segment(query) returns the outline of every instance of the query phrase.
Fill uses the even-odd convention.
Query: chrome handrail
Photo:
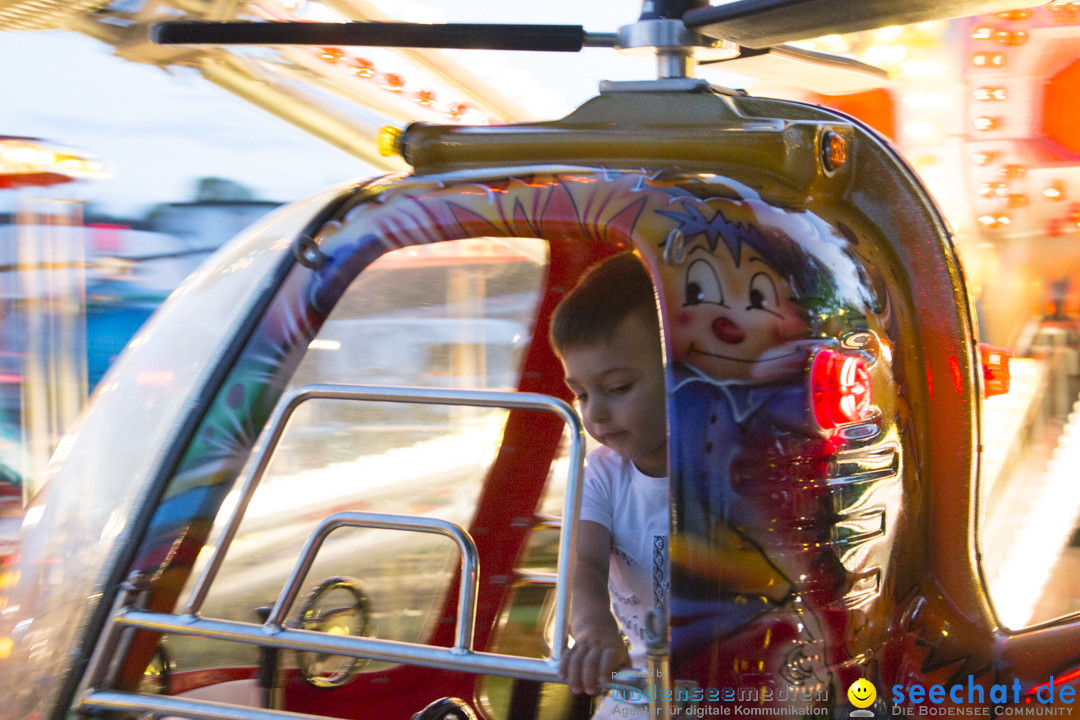
[[[189,720],[313,720],[320,717],[329,720],[341,720],[324,716],[234,705],[210,701],[155,695],[145,695],[115,691],[93,691],[84,695],[79,707],[107,711],[142,712],[157,717],[185,718]]]
[[[296,598],[320,548],[328,535],[340,527],[352,527],[420,532],[445,535],[457,543],[461,556],[461,574],[454,651],[471,651],[479,580],[479,561],[477,548],[470,535],[455,523],[435,518],[359,512],[340,512],[328,516],[314,529],[264,625],[268,629],[282,629]]]
[[[259,646],[399,663],[543,681],[555,681],[558,663],[549,659],[529,658],[486,652],[470,651],[392,640],[335,634],[297,628],[269,629],[264,625],[235,621],[184,616],[130,609],[121,612],[114,620],[118,628],[139,629],[165,634],[191,636]]]
[[[149,612],[135,607],[130,601],[119,604],[102,635],[114,638],[125,628],[210,638],[264,646],[390,661],[542,681],[556,681],[559,660],[568,643],[572,561],[577,535],[584,453],[584,428],[573,407],[560,399],[538,393],[320,384],[301,387],[288,394],[276,408],[264,440],[242,485],[240,497],[217,540],[207,564],[196,583],[181,614]],[[314,399],[355,400],[537,410],[555,413],[571,428],[570,464],[563,507],[564,523],[559,545],[551,653],[548,660],[474,651],[472,645],[479,569],[476,547],[466,531],[452,523],[424,518],[363,513],[338,513],[327,518],[314,530],[264,625],[198,617],[199,613],[251,499],[292,414],[302,403]],[[372,638],[340,636],[283,626],[321,544],[331,531],[346,526],[438,533],[455,539],[463,556],[455,645],[450,648]],[[86,670],[89,683],[82,701],[83,707],[115,708],[153,710],[164,698],[109,691],[99,663],[109,664],[104,653],[97,653]],[[175,714],[204,718],[266,718],[283,716],[270,710],[248,711],[208,702],[206,712],[191,710]],[[202,701],[180,701],[193,708],[203,706]]]

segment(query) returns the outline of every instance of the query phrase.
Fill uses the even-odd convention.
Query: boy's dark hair
[[[569,348],[597,343],[610,337],[625,318],[636,312],[659,336],[659,322],[657,318],[655,291],[648,272],[637,256],[630,252],[624,252],[613,256],[589,268],[574,287],[561,301],[553,313],[550,331],[550,342],[556,353],[562,356]]]

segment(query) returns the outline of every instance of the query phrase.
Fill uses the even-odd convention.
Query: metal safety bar
[[[555,681],[557,664],[549,660],[475,651],[467,651],[408,642],[334,634],[288,627],[274,632],[261,625],[245,622],[172,615],[139,610],[126,610],[114,619],[118,627],[145,630],[165,634],[190,636],[267,647],[424,666],[445,669],[544,681]]]
[[[370,659],[542,681],[556,681],[559,659],[568,642],[572,559],[576,542],[584,452],[584,429],[576,412],[564,401],[544,394],[477,390],[469,391],[400,387],[319,384],[296,389],[279,404],[271,420],[265,440],[241,487],[240,496],[181,615],[145,611],[135,607],[135,591],[120,599],[103,633],[103,647],[117,647],[120,633],[125,629],[141,629],[160,633],[202,637],[261,646]],[[539,410],[557,414],[571,429],[571,459],[563,508],[564,524],[559,543],[552,650],[550,660],[472,651],[479,569],[476,547],[468,533],[454,523],[424,518],[363,513],[338,513],[327,518],[314,530],[264,625],[198,617],[199,613],[251,499],[292,414],[302,403],[314,399],[353,400]],[[346,526],[413,531],[442,534],[455,539],[463,556],[455,645],[450,648],[365,637],[344,636],[286,627],[285,620],[321,545],[331,531]],[[226,718],[253,720],[293,716],[265,709],[251,709],[193,700],[179,700],[108,690],[109,653],[99,652],[91,659],[81,706],[85,708],[137,710],[211,720]]]
[[[214,702],[156,695],[143,695],[113,691],[96,691],[84,696],[80,707],[104,711],[115,711],[148,713],[156,717],[174,717],[192,720],[312,720],[325,717],[285,711],[255,708]]]
[[[454,651],[472,651],[472,646],[479,578],[479,558],[475,543],[466,531],[454,523],[434,518],[355,512],[342,512],[329,515],[314,530],[265,623],[264,627],[275,629],[282,628],[318,552],[327,536],[337,528],[348,527],[410,531],[445,535],[457,543],[461,556],[461,574]]]

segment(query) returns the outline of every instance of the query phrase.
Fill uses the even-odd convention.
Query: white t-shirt
[[[601,447],[589,453],[585,463],[580,520],[600,523],[612,533],[612,544],[608,584],[613,612],[621,632],[629,641],[631,662],[635,669],[646,669],[645,615],[652,606],[667,610],[670,586],[668,556],[670,521],[668,478],[649,477],[609,448]]]

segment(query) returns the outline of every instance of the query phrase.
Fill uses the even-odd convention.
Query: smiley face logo
[[[867,708],[875,702],[876,698],[876,687],[863,677],[851,684],[847,692],[848,698],[852,705],[858,708]]]

